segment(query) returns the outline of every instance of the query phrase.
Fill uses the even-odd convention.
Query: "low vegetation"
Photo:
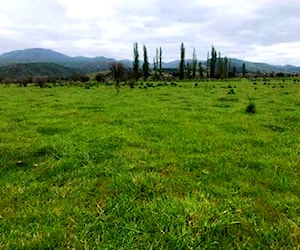
[[[254,85],[250,80],[169,82],[138,83],[138,87],[121,86],[119,92],[103,83],[89,82],[71,86],[67,84],[53,85],[49,88],[37,88],[30,84],[25,88],[19,88],[14,85],[0,85],[0,186],[0,249],[65,249],[69,248],[84,249],[234,249],[298,249],[300,245],[300,154],[300,95],[298,79],[272,80],[264,81],[256,78]],[[245,112],[250,99],[255,103],[255,114],[251,115]]]
[[[246,112],[252,114],[256,113],[256,107],[254,102],[253,102],[250,98],[249,103],[246,108]]]

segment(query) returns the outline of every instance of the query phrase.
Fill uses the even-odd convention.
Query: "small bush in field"
[[[256,106],[252,100],[250,100],[250,102],[246,108],[246,113],[252,114],[256,113]]]
[[[231,88],[228,93],[229,94],[235,94],[235,93],[234,89]]]

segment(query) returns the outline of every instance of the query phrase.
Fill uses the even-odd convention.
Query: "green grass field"
[[[112,86],[101,86],[88,89],[80,87],[56,87],[43,89],[32,86],[24,88],[0,86],[0,186],[0,249],[7,249],[65,249],[69,248],[86,249],[297,249],[300,245],[300,83],[288,79],[284,81],[275,79],[267,82],[259,81],[255,84],[249,81],[199,82],[196,88],[193,82],[180,83],[177,87],[171,85],[145,89],[122,87],[118,94]],[[257,111],[253,114],[244,112],[252,100]]]

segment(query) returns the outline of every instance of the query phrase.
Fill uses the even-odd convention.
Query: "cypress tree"
[[[145,82],[149,76],[149,63],[148,59],[147,50],[146,46],[144,44],[143,49],[144,62],[143,65],[143,75]]]
[[[233,77],[236,77],[237,75],[237,71],[236,67],[233,67]]]
[[[232,76],[231,62],[231,59],[229,59],[228,62],[228,76],[231,75]]]
[[[246,74],[246,67],[244,62],[242,65],[242,70],[243,78]]]
[[[228,76],[228,66],[229,62],[227,57],[225,55],[224,62],[224,77],[227,78]]]
[[[161,77],[162,71],[162,49],[160,46],[159,51],[159,74]]]
[[[180,56],[181,58],[179,68],[179,79],[182,80],[184,79],[185,62],[185,50],[184,43],[181,43],[180,52]]]
[[[203,76],[203,71],[202,64],[200,61],[199,66],[199,74],[201,79],[202,79],[204,75]]]
[[[139,77],[139,56],[138,47],[138,43],[134,43],[133,50],[134,57],[133,66],[133,75],[135,80],[137,81]]]
[[[211,78],[215,78],[216,74],[215,75],[216,70],[217,54],[216,50],[215,49],[213,45],[212,48],[211,52],[210,67],[210,76]]]
[[[207,60],[206,64],[207,68],[207,78],[211,77],[210,76],[209,72],[210,66],[209,51],[207,54]]]
[[[156,71],[157,70],[156,59],[154,56],[153,61],[153,70]]]
[[[190,62],[187,62],[187,67],[186,65],[187,71],[187,78],[190,79],[191,79],[192,68],[191,67]]]
[[[192,66],[192,78],[194,79],[196,78],[197,62],[197,57],[195,47],[193,50]]]
[[[219,51],[217,61],[217,72],[216,76],[219,78],[223,77],[222,76],[222,72],[223,74],[222,70],[223,64],[222,66],[223,61],[222,63],[221,53]]]
[[[156,64],[156,69],[159,69],[159,51],[157,47],[156,49],[156,58],[155,56]]]

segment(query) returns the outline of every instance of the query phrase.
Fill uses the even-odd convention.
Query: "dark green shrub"
[[[73,81],[81,82],[84,83],[89,81],[90,79],[88,76],[79,74],[80,75],[74,75],[72,78]]]
[[[228,92],[228,94],[235,94],[235,93],[234,89],[231,88]]]
[[[95,77],[95,80],[98,82],[104,82],[106,77],[106,74],[102,73],[98,73]]]
[[[256,108],[255,104],[251,101],[250,102],[246,108],[246,113],[252,114],[256,113]]]

